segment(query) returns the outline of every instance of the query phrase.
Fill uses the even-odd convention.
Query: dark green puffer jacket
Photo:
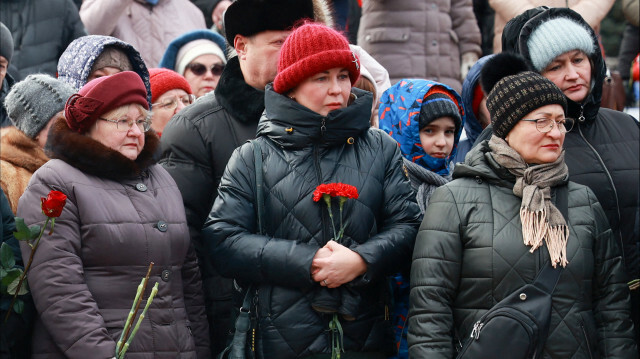
[[[409,325],[409,353],[412,358],[454,358],[457,345],[468,337],[475,322],[495,304],[522,286],[532,282],[538,272],[550,259],[545,245],[532,253],[523,243],[519,210],[522,201],[512,193],[515,178],[491,158],[486,140],[470,151],[466,163],[456,166],[454,180],[434,192],[416,240],[411,273],[411,303]],[[604,213],[591,190],[584,186],[568,181],[568,222],[570,235],[567,246],[568,264],[561,275],[553,296],[553,306],[549,332],[544,351],[543,358],[573,359],[582,358],[637,358],[637,349],[633,337],[633,327],[630,319],[629,290],[626,284],[619,242],[614,241]],[[552,200],[556,194],[552,188]]]
[[[358,199],[348,199],[344,205],[344,217],[347,223],[342,243],[360,255],[368,265],[366,274],[347,284],[357,295],[358,309],[355,321],[342,321],[346,352],[373,352],[391,354],[394,350],[390,321],[385,315],[388,295],[385,276],[394,272],[410,260],[420,215],[411,187],[402,169],[402,159],[396,142],[383,131],[368,128],[372,94],[354,89],[359,98],[345,109],[333,111],[324,117],[273,91],[269,84],[265,94],[266,113],[259,123],[257,140],[263,152],[264,185],[266,236],[256,234],[256,216],[254,207],[255,177],[253,143],[247,143],[234,152],[222,178],[217,199],[203,232],[213,262],[221,275],[235,278],[242,283],[255,283],[258,287],[259,322],[257,348],[259,358],[297,358],[322,353],[331,353],[331,339],[328,330],[330,315],[316,313],[310,306],[310,300],[320,287],[311,279],[310,268],[315,253],[333,237],[326,204],[312,200],[313,191],[320,183],[341,182],[355,186],[359,193]]]

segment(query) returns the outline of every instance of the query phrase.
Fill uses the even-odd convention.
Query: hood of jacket
[[[493,158],[488,144],[488,140],[485,140],[473,147],[466,156],[465,162],[456,164],[453,173],[453,179],[470,177],[474,178],[478,181],[483,181],[503,187],[509,188],[513,188],[516,179],[514,175],[510,173],[507,169],[498,164]]]
[[[347,143],[349,137],[357,137],[365,133],[370,127],[371,109],[373,98],[371,93],[352,87],[352,91],[357,97],[354,102],[345,108],[332,111],[326,116],[322,116],[291,99],[274,91],[272,84],[266,86],[265,99],[265,111],[258,125],[257,136],[266,136],[282,147],[291,149],[307,147],[311,143],[329,147],[334,145]]]
[[[80,134],[71,130],[64,119],[60,117],[51,127],[45,147],[46,153],[53,159],[60,159],[83,172],[99,177],[117,181],[139,177],[155,162],[153,155],[159,143],[159,139],[154,131],[150,130],[145,133],[145,145],[135,161],[131,160],[115,150],[111,149],[86,135]]]
[[[379,115],[379,127],[386,132],[399,143],[400,149],[403,157],[441,175],[448,175],[449,165],[457,153],[457,148],[466,116],[462,99],[452,88],[446,85],[428,80],[418,79],[403,79],[385,91],[380,98]],[[440,86],[457,99],[462,122],[459,130],[455,135],[453,148],[451,153],[446,159],[437,159],[426,154],[421,144],[419,122],[420,111],[424,95],[434,86]]]
[[[536,7],[538,8],[528,10],[511,21],[505,26],[503,34],[503,51],[509,51],[519,53],[531,64],[529,50],[526,44],[532,32],[542,23],[554,18],[561,17],[566,17],[580,24],[588,30],[592,38],[594,49],[594,53],[590,57],[592,68],[591,90],[582,104],[573,101],[567,98],[568,106],[568,116],[579,120],[582,114],[584,121],[589,122],[594,121],[599,110],[602,96],[602,88],[604,79],[606,75],[606,66],[600,48],[596,33],[582,17],[574,11],[567,8],[556,8]]]
[[[112,46],[121,50],[126,53],[133,67],[133,71],[139,74],[143,81],[147,92],[147,100],[151,107],[151,91],[148,70],[139,52],[131,45],[114,37],[99,35],[90,35],[78,38],[71,43],[60,57],[57,68],[58,75],[58,79],[72,86],[77,90],[83,87],[86,83],[96,58],[101,54],[106,46]]]
[[[221,75],[217,86],[214,95],[219,104],[236,120],[245,124],[258,122],[264,110],[264,100],[265,92],[254,88],[246,83],[240,67],[238,56],[229,59]]]
[[[473,104],[474,90],[479,83],[481,70],[486,62],[495,55],[488,55],[481,58],[472,66],[463,83],[462,92],[461,97],[462,97],[465,110],[466,119],[464,123],[464,127],[467,137],[472,145],[483,130],[482,127],[473,111]]]
[[[0,159],[9,163],[17,167],[23,168],[32,173],[34,172],[49,160],[44,151],[35,140],[31,139],[21,131],[14,127],[10,127],[0,130],[0,148],[3,148],[0,152]]]

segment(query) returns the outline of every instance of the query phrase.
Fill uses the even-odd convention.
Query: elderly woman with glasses
[[[143,298],[147,298],[154,284],[158,282],[158,291],[127,353],[134,357],[151,358],[160,353],[168,357],[193,358],[209,358],[209,339],[199,272],[194,251],[190,241],[181,195],[171,176],[160,166],[153,162],[153,153],[159,141],[151,126],[147,92],[139,75],[129,70],[91,81],[67,100],[64,117],[53,124],[48,137],[47,147],[52,159],[35,172],[18,206],[18,216],[22,217],[27,225],[45,223],[39,200],[54,189],[67,195],[66,203],[51,234],[41,240],[28,275],[28,281],[39,316],[34,330],[32,348],[33,358],[111,358],[115,357],[116,343],[122,332],[139,284],[150,264],[154,262]],[[21,249],[24,258],[29,258],[31,248],[23,243]]]
[[[181,110],[192,103],[195,99],[190,86],[184,77],[172,70],[161,68],[154,68],[149,69],[152,98],[153,114],[151,120],[151,127],[160,138],[164,128],[171,118]]]
[[[563,146],[566,133],[572,129],[573,121],[565,117],[568,100],[555,84],[536,72],[528,71],[523,58],[504,52],[485,63],[481,76],[493,127],[493,136],[476,146],[467,154],[465,162],[456,166],[452,182],[438,188],[432,195],[417,237],[412,261],[408,343],[410,358],[453,358],[472,332],[481,344],[486,322],[483,317],[493,306],[523,286],[532,283],[541,269],[551,265],[554,273],[562,268],[551,296],[552,307],[548,331],[541,336],[543,348],[534,358],[638,358],[630,313],[629,290],[627,286],[619,242],[614,241],[607,219],[593,192],[588,187],[570,182]],[[523,346],[518,352],[502,353],[496,346],[481,357],[523,358],[527,348]],[[513,339],[510,332],[503,332],[507,341]]]

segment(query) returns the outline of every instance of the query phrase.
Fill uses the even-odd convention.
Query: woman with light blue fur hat
[[[165,68],[171,69],[184,76],[189,83],[196,97],[200,97],[216,88],[221,74],[225,66],[227,61],[225,53],[226,43],[223,37],[211,30],[195,30],[186,33],[173,40],[169,45],[163,56],[159,66]]]

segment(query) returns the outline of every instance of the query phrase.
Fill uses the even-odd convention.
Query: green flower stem
[[[10,305],[7,311],[4,322],[6,323],[11,313],[19,292],[21,288],[22,284],[33,261],[33,258],[42,236],[47,225],[52,219],[51,217],[47,217],[47,219],[43,227],[42,227],[34,245],[28,244],[32,247],[29,259],[21,276],[17,286]]]
[[[148,281],[154,262],[150,262],[147,273],[143,280],[142,285],[141,294],[139,298],[136,294],[137,300],[134,301],[135,308],[131,319],[135,318],[139,309]],[[123,335],[121,341],[128,341],[129,334],[131,329],[131,321],[123,329],[124,337]],[[116,354],[118,354],[118,343],[116,349]]]
[[[341,196],[339,196],[339,203],[340,223],[340,231],[338,234],[337,242],[338,241],[342,238],[345,229],[343,223],[343,210],[344,204],[347,200],[347,197]]]
[[[156,282],[151,292],[149,297],[141,315],[140,315],[132,332],[121,351],[118,355],[118,359],[124,358],[124,356],[129,347],[132,340],[136,334],[138,330],[140,325],[146,314],[149,307],[158,291],[158,282]]]
[[[335,227],[334,220],[331,207],[331,196],[328,194],[323,194],[323,198],[325,202],[327,205],[329,216],[330,218],[335,240],[338,241],[338,236]]]
[[[332,352],[331,359],[341,359],[341,353],[344,352],[343,337],[343,330],[340,322],[337,313],[334,313],[332,319],[329,324],[329,330],[331,331],[332,343],[331,342]]]
[[[130,327],[133,317],[135,308],[139,301],[142,291],[143,286],[146,278],[143,278],[140,283],[137,289],[136,295],[131,308],[124,327],[116,346],[116,353],[122,349],[122,346],[126,328]]]

